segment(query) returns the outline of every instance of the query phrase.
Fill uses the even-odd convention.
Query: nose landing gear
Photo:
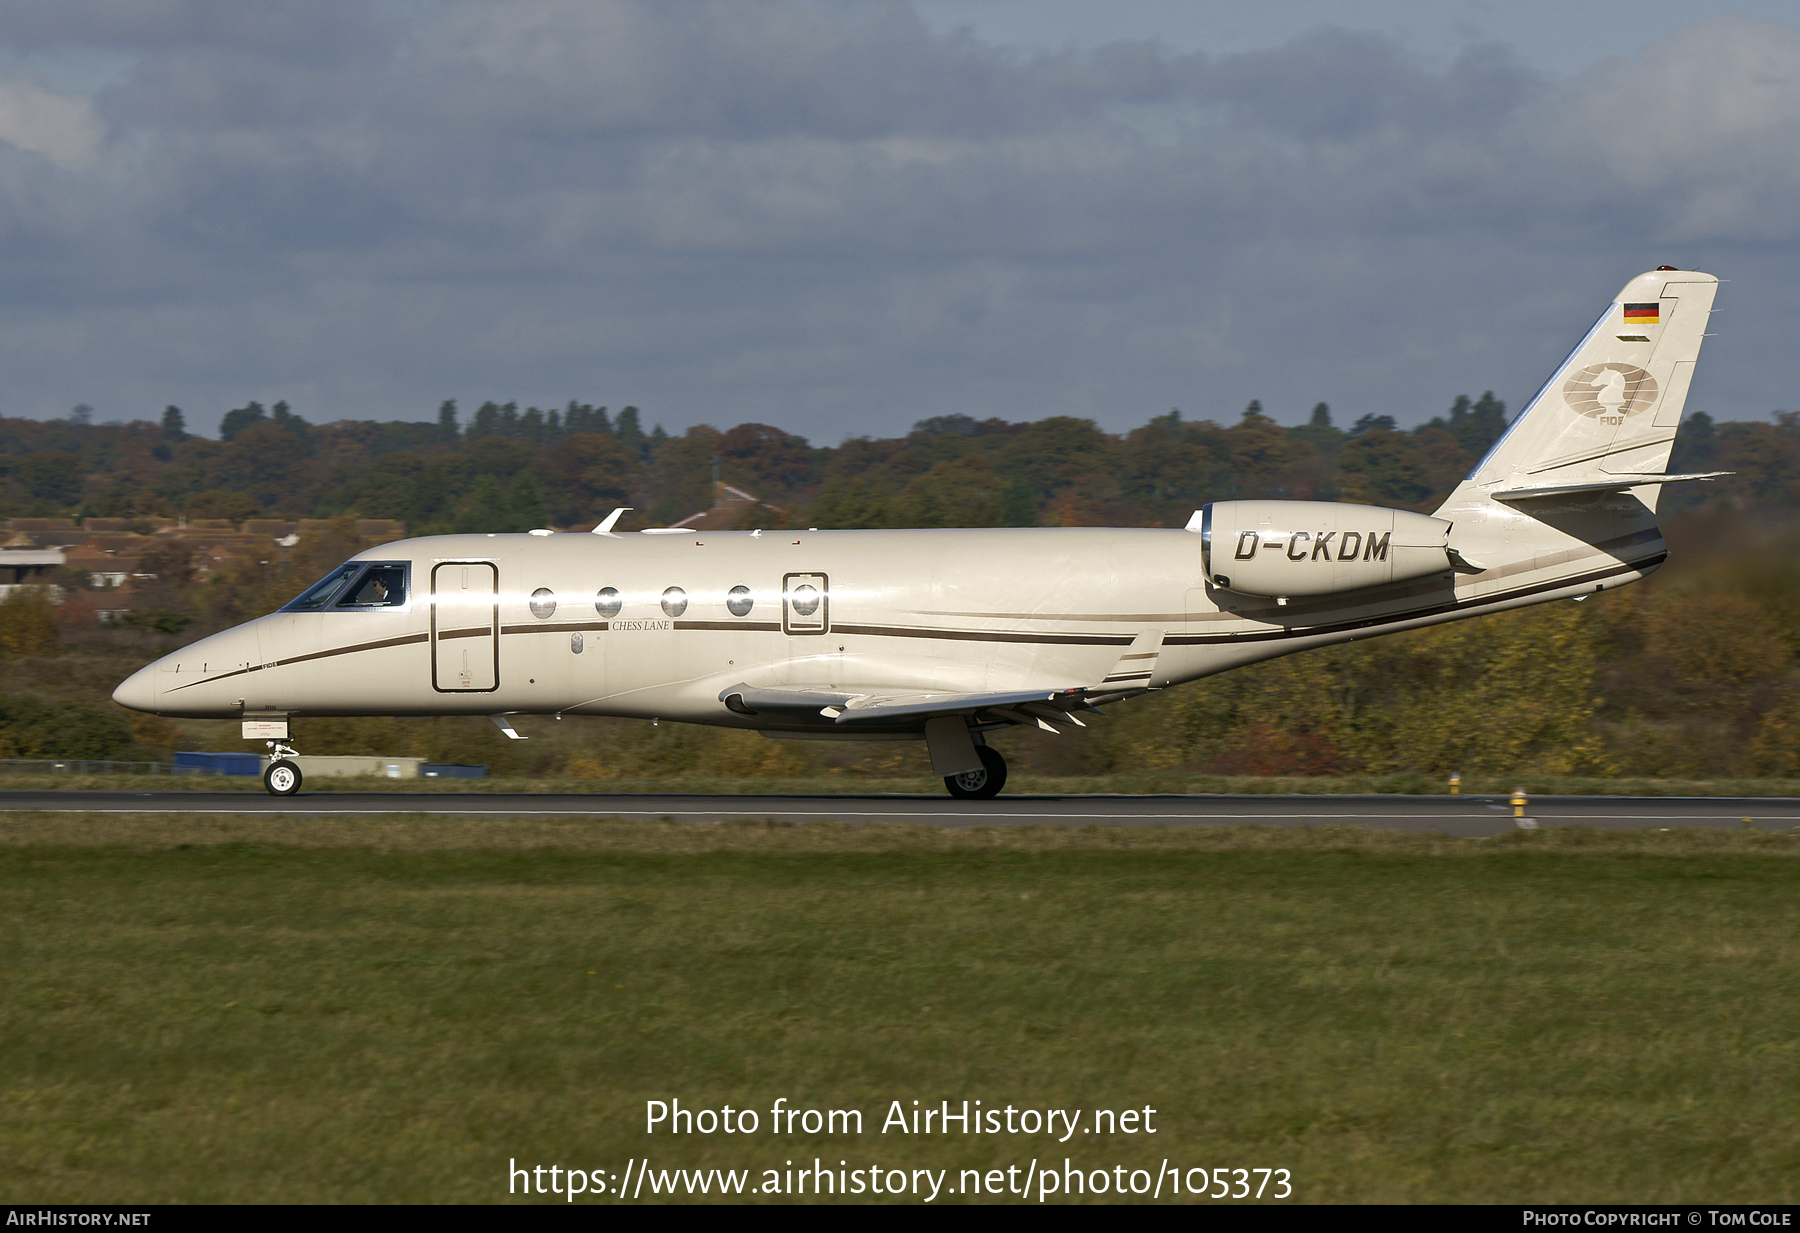
[[[302,775],[299,767],[291,758],[299,757],[297,751],[284,740],[270,740],[266,742],[273,758],[262,776],[265,788],[273,796],[291,796],[298,792],[302,784]]]
[[[943,777],[950,796],[960,799],[991,799],[1003,789],[1007,776],[1006,762],[999,752],[986,745],[979,745],[976,750],[983,764],[981,769]]]

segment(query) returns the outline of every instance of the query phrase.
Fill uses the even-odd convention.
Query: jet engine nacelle
[[[1241,594],[1268,597],[1315,596],[1355,590],[1451,572],[1455,566],[1447,544],[1452,522],[1408,511],[1339,503],[1288,501],[1239,501],[1208,504],[1201,511],[1203,573],[1213,586]]]

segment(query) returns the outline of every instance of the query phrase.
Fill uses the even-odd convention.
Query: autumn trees
[[[1022,422],[947,413],[922,420],[904,437],[852,437],[834,446],[817,446],[777,426],[746,422],[723,430],[703,423],[671,437],[632,406],[615,409],[574,401],[552,409],[488,402],[468,414],[447,400],[429,421],[344,420],[315,425],[283,403],[248,403],[227,413],[217,441],[190,434],[183,410],[167,407],[158,423],[0,420],[0,515],[215,518],[362,516],[402,520],[412,532],[589,524],[617,505],[633,506],[632,525],[668,524],[713,504],[713,474],[765,502],[751,518],[817,526],[1178,525],[1208,500],[1258,497],[1356,501],[1428,510],[1462,477],[1505,428],[1505,406],[1490,393],[1456,398],[1446,413],[1409,432],[1385,414],[1368,414],[1341,428],[1323,402],[1302,423],[1283,426],[1254,401],[1227,422],[1188,418],[1175,409],[1122,433],[1106,433],[1089,420],[1060,416]],[[1698,412],[1682,427],[1674,467],[1738,471],[1732,493],[1757,503],[1800,500],[1800,421],[1783,412],[1770,423],[1718,423]],[[1692,487],[1670,491],[1664,508],[1702,503],[1719,492]]]
[[[447,402],[429,422],[354,420],[315,425],[284,405],[237,407],[220,441],[192,435],[180,408],[167,408],[157,423],[0,420],[0,515],[130,518],[147,530],[156,517],[337,519],[292,550],[211,563],[203,575],[176,540],[140,566],[129,615],[100,632],[93,616],[106,597],[79,593],[52,612],[43,595],[21,594],[0,616],[0,654],[23,666],[99,635],[167,645],[272,609],[358,547],[355,517],[400,519],[412,534],[589,525],[617,505],[636,507],[625,526],[666,525],[713,503],[712,475],[763,500],[743,508],[744,524],[840,528],[1056,525],[1180,525],[1207,500],[1257,497],[1356,501],[1430,510],[1505,429],[1505,407],[1488,394],[1457,398],[1444,414],[1409,432],[1377,413],[1342,426],[1322,402],[1300,424],[1282,425],[1254,402],[1223,422],[1166,411],[1121,434],[1071,416],[1020,422],[958,414],[931,416],[900,437],[855,437],[821,448],[774,425],[697,426],[671,437],[631,407],[481,405],[470,414]],[[1678,435],[1673,470],[1737,472],[1729,482],[1672,486],[1660,503],[1673,562],[1648,583],[1565,604],[1295,656],[1124,705],[1088,738],[1040,755],[1066,771],[1135,767],[1254,773],[1517,771],[1675,776],[1800,775],[1800,573],[1800,415],[1781,413],[1768,422],[1719,423],[1696,411]],[[22,751],[40,713],[26,708],[0,717]]]

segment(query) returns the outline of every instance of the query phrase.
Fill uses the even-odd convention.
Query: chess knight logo
[[[1607,362],[1588,366],[1573,374],[1563,385],[1562,391],[1566,404],[1579,414],[1613,425],[1622,424],[1625,418],[1645,412],[1654,406],[1658,392],[1658,384],[1643,368],[1623,362]]]

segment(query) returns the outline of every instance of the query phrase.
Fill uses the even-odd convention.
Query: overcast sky
[[[762,420],[824,442],[900,432],[924,415],[1088,416],[1117,431],[1169,410],[1230,421],[1253,396],[1288,424],[1325,399],[1341,424],[1378,412],[1412,425],[1485,388],[1519,406],[1630,276],[1663,263],[1728,277],[1689,405],[1739,419],[1793,406],[1795,287],[1800,271],[1800,21],[1791,2],[1311,0],[1257,6],[1170,0],[856,0],[364,0],[12,0],[0,21],[0,414],[51,417],[87,402],[99,420],[155,417],[172,402],[209,433],[230,406],[285,399],[306,418],[432,418],[441,399],[636,404],[668,428]]]

